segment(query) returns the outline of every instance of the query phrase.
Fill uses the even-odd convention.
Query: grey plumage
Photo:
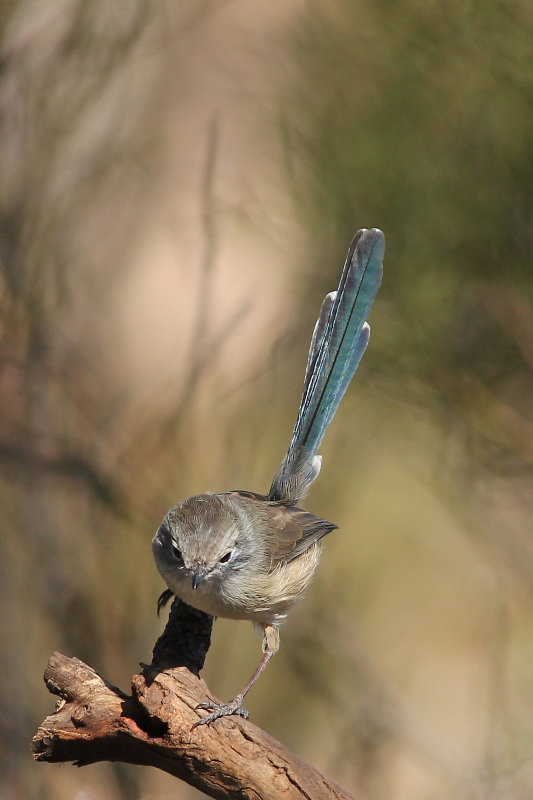
[[[277,625],[285,616],[290,606],[301,592],[298,572],[315,568],[319,553],[313,550],[313,558],[290,569],[289,565],[318,543],[323,536],[337,527],[333,524],[295,506],[287,506],[270,501],[264,496],[249,492],[234,491],[220,494],[207,494],[191,498],[170,510],[163,521],[153,543],[154,553],[158,568],[172,590],[186,602],[212,615],[253,621],[257,624]]]
[[[330,293],[323,302],[311,342],[301,403],[288,451],[276,474],[268,496],[245,491],[236,491],[192,497],[169,510],[153,540],[153,551],[157,566],[171,591],[192,606],[216,616],[250,620],[264,631],[263,658],[243,691],[230,703],[212,707],[212,712],[195,724],[201,724],[231,713],[246,714],[241,706],[242,700],[279,646],[279,627],[293,603],[302,595],[312,578],[320,557],[322,538],[337,526],[298,507],[297,503],[320,472],[321,460],[317,450],[366,349],[370,332],[366,319],[381,283],[384,237],[380,230],[363,230],[356,234],[349,250],[337,292]]]

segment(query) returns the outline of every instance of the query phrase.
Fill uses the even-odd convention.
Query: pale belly
[[[233,596],[231,601],[209,584],[209,577],[198,588],[193,590],[190,581],[186,580],[175,581],[169,586],[176,595],[190,606],[216,617],[239,620],[247,620],[259,624],[269,624],[274,625],[283,621],[291,604],[276,604],[272,607],[256,599],[252,602],[243,598],[243,603]]]
[[[302,595],[309,584],[319,560],[321,549],[320,545],[315,545],[299,558],[282,566],[271,573],[255,573],[251,580],[240,574],[222,580],[212,579],[208,575],[197,588],[193,590],[190,578],[172,573],[164,576],[170,589],[181,599],[191,606],[214,616],[232,619],[248,620],[260,624],[276,625],[283,621],[294,602]]]

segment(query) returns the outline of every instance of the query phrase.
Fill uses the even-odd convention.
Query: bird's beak
[[[193,590],[196,590],[204,578],[205,576],[200,572],[200,568],[199,567],[194,570],[192,577],[192,586]]]

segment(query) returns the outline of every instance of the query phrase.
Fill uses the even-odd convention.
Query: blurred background
[[[109,763],[78,769],[32,763],[28,741],[54,704],[41,679],[52,650],[78,656],[124,690],[165,624],[155,613],[156,598],[164,587],[152,561],[150,540],[167,508],[191,494],[235,488],[265,491],[287,447],[298,403],[310,336],[322,296],[336,286],[350,238],[358,227],[380,226],[388,236],[384,283],[370,320],[373,332],[369,349],[323,445],[324,469],[305,505],[336,524],[312,587],[283,628],[281,651],[247,700],[253,721],[357,796],[371,800],[522,800],[533,793],[533,280],[533,7],[528,0],[465,3],[461,0],[357,0],[215,1],[4,0],[0,8],[0,288],[1,702],[2,798],[196,799],[200,794],[155,770]],[[204,676],[219,698],[232,698],[258,661],[261,642],[248,624],[217,621]]]

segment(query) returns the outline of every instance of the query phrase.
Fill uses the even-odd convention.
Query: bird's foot
[[[242,698],[237,696],[233,701],[226,703],[222,703],[206,702],[199,704],[196,708],[210,711],[210,713],[193,724],[191,730],[201,725],[208,724],[222,717],[235,715],[243,717],[245,719],[249,718],[249,711],[241,706]]]

